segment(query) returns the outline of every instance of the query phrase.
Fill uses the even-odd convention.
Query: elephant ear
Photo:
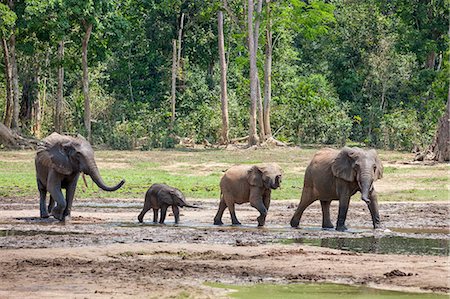
[[[382,163],[375,149],[371,149],[370,151],[369,149],[369,154],[373,155],[375,162],[376,169],[375,170],[375,179],[381,179],[383,176],[383,171],[384,171]]]
[[[68,152],[75,150],[71,143],[67,143],[63,145],[60,143],[53,144],[44,141],[44,143],[40,144],[38,148],[37,157],[38,162],[47,167],[55,170],[59,173],[66,175],[70,175],[73,171],[73,169],[69,159]]]
[[[165,189],[161,189],[157,194],[157,197],[160,203],[169,205],[173,205],[174,204],[174,200],[173,200],[171,190],[169,189],[170,190]]]
[[[336,157],[332,164],[332,169],[333,175],[346,181],[353,182],[355,178],[356,173],[354,167],[355,158],[357,154],[355,150],[351,148],[344,147]]]
[[[258,166],[252,166],[248,171],[247,177],[248,179],[249,184],[253,186],[263,187],[262,171],[261,170]]]

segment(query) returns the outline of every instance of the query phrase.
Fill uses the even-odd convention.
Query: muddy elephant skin
[[[239,225],[241,224],[236,217],[235,210],[235,204],[240,204],[250,202],[251,206],[255,208],[259,211],[260,215],[257,219],[259,226],[264,226],[271,199],[271,191],[280,187],[282,176],[282,169],[276,164],[266,164],[262,165],[242,165],[234,166],[227,170],[220,181],[221,197],[218,211],[214,219],[214,225],[223,225],[222,218],[224,210],[228,207],[233,225]]]
[[[371,215],[374,228],[380,228],[380,219],[378,209],[377,195],[373,185],[374,181],[381,178],[383,173],[383,166],[375,150],[365,150],[358,148],[353,148],[345,147],[341,150],[326,148],[322,149],[317,152],[308,166],[305,173],[303,190],[300,202],[296,211],[292,218],[290,223],[292,227],[297,227],[304,211],[310,204],[317,200],[320,200],[322,211],[322,228],[333,228],[330,217],[330,204],[332,200],[339,200],[339,209],[336,230],[341,231],[347,230],[345,223],[350,197],[360,190],[361,194],[361,199],[367,203]]]
[[[38,189],[40,194],[40,217],[44,218],[48,218],[50,213],[58,220],[63,221],[65,217],[70,216],[72,204],[80,172],[90,176],[97,186],[106,191],[114,191],[120,188],[124,184],[124,180],[112,187],[107,186],[101,177],[94,158],[94,152],[89,142],[81,136],[73,137],[53,133],[42,140],[38,147],[37,153],[35,159],[35,165]],[[48,191],[50,194],[50,199],[48,209],[46,205],[46,195]],[[66,189],[66,197],[62,194],[62,189]],[[53,205],[56,201],[56,206]]]
[[[163,184],[153,184],[148,190],[145,195],[145,200],[143,209],[138,216],[138,220],[142,223],[145,214],[151,209],[153,209],[153,222],[158,222],[158,211],[161,210],[160,220],[159,223],[163,224],[165,220],[167,209],[171,205],[174,216],[176,225],[179,221],[179,207],[183,207],[198,208],[191,205],[186,202],[185,197],[181,191],[176,188]]]

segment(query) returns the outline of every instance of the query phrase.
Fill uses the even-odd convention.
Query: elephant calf
[[[227,170],[223,176],[220,183],[221,193],[221,197],[218,211],[214,219],[214,225],[223,225],[222,218],[224,210],[228,207],[233,225],[240,225],[235,213],[235,204],[241,204],[246,202],[250,202],[251,206],[255,208],[260,212],[260,216],[257,218],[258,226],[264,226],[267,213],[270,204],[271,190],[280,187],[282,176],[282,169],[276,164],[265,164],[267,165],[256,166],[244,165],[234,166]]]
[[[353,148],[345,147],[341,150],[337,150],[329,148],[322,149],[317,152],[308,166],[305,173],[303,189],[300,202],[296,211],[292,218],[290,223],[292,227],[297,227],[304,211],[310,204],[317,200],[320,200],[323,215],[322,228],[333,228],[330,217],[330,206],[331,200],[339,200],[339,209],[336,230],[341,231],[347,230],[345,222],[351,196],[360,191],[362,200],[366,202],[370,211],[374,228],[380,227],[380,220],[378,208],[377,196],[372,183],[383,176],[383,166],[375,150],[365,150],[358,148]]]
[[[181,191],[173,187],[163,184],[153,184],[146,193],[145,198],[144,206],[141,212],[138,216],[138,219],[142,224],[144,215],[151,209],[153,209],[154,216],[153,218],[153,222],[158,222],[158,210],[161,209],[161,214],[159,223],[163,224],[165,220],[167,210],[169,206],[172,206],[172,210],[175,218],[175,223],[179,222],[179,207],[185,207],[198,208],[185,202],[185,197]]]

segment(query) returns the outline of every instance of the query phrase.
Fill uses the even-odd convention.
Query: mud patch
[[[75,232],[58,231],[42,230],[16,230],[13,229],[9,230],[0,230],[0,237],[4,237],[23,236],[30,236],[49,235],[76,235],[85,234],[87,233]]]

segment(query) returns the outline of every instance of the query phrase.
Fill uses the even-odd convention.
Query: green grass
[[[205,283],[207,286],[216,288],[227,289],[233,291],[228,294],[229,298],[262,299],[307,299],[329,299],[333,298],[368,299],[391,299],[406,298],[410,299],[415,298],[419,299],[448,298],[448,296],[439,294],[432,294],[414,293],[382,290],[360,286],[355,286],[336,284],[325,283],[287,284],[270,284],[232,285],[217,283]]]
[[[235,164],[258,164],[264,162],[275,162],[280,165],[284,173],[281,189],[272,191],[272,199],[292,199],[299,200],[303,184],[304,171],[310,160],[317,149],[313,148],[302,149],[290,147],[286,148],[247,150],[195,150],[191,149],[139,151],[96,151],[96,160],[106,184],[112,185],[124,178],[127,182],[120,190],[110,193],[98,189],[87,176],[88,185],[86,189],[82,180],[78,182],[77,198],[143,198],[146,191],[152,183],[165,183],[176,187],[183,191],[188,198],[219,198],[219,181],[225,170]],[[432,166],[390,164],[384,166],[383,185],[394,186],[385,192],[379,192],[381,201],[422,201],[439,200],[448,200],[449,166],[444,164]],[[34,151],[6,151],[0,153],[0,197],[38,197],[35,175],[34,162]],[[381,151],[380,156],[383,162],[394,161],[412,161],[412,155],[407,153]],[[401,187],[405,184],[412,187],[407,190]]]

